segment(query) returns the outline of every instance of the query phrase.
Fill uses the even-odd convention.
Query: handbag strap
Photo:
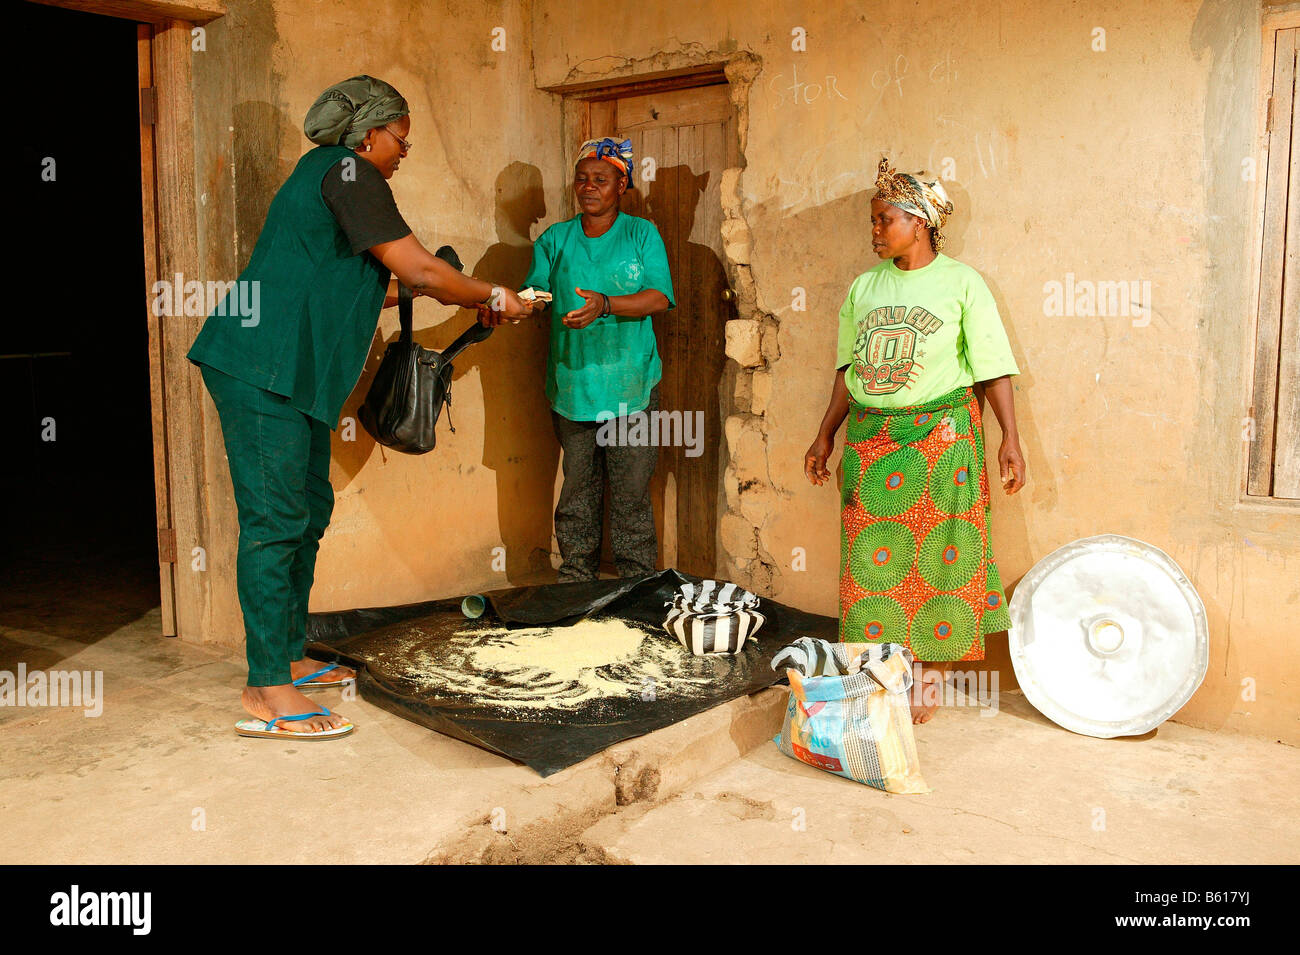
[[[398,286],[398,302],[400,329],[399,341],[405,344],[410,344],[413,340],[413,301],[414,295],[411,289],[407,287],[399,281]],[[444,245],[437,250],[435,256],[442,259],[456,269],[463,272],[463,264],[454,249],[449,245]]]
[[[399,340],[405,344],[411,343],[413,339],[413,291],[399,281],[398,286],[398,298],[399,320],[401,329]]]
[[[476,320],[442,352],[443,357],[449,362],[453,360],[468,346],[486,340],[495,329],[490,326],[483,326]]]

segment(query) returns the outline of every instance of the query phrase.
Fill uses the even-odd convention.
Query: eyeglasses
[[[380,128],[388,132],[398,141],[403,152],[408,152],[413,144],[397,134],[386,125]]]

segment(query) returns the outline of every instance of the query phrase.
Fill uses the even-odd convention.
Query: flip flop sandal
[[[337,663],[331,663],[319,670],[292,681],[292,685],[300,689],[307,689],[337,687],[348,685],[355,682],[355,677],[332,681],[322,681],[317,678],[341,666]]]
[[[274,724],[307,720],[317,716],[328,716],[332,715],[328,709],[323,706],[320,710],[308,713],[275,718],[269,721],[253,718],[242,719],[236,723],[237,734],[248,738],[287,738],[309,740],[332,739],[348,735],[355,727],[350,721],[341,727],[312,732],[297,732],[276,728]]]

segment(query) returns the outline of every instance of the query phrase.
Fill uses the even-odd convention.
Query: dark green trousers
[[[246,652],[249,670],[248,687],[291,683],[290,661],[303,657],[308,602],[320,540],[330,520],[335,496],[329,483],[330,433],[328,426],[291,407],[287,399],[233,378],[204,364],[200,369],[220,418],[238,513],[237,589],[245,623]]]

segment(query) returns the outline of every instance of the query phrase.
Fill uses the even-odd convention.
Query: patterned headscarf
[[[931,229],[931,246],[936,253],[942,250],[945,240],[940,232],[954,208],[939,180],[926,178],[922,171],[915,174],[898,173],[889,166],[886,158],[881,158],[875,185],[880,199],[905,211],[925,219]]]
[[[605,159],[626,175],[630,185],[632,177],[633,153],[631,140],[626,139],[621,142],[609,137],[587,141],[579,149],[574,163],[587,158]]]
[[[311,141],[320,145],[342,145],[353,150],[361,144],[368,130],[386,125],[408,114],[409,108],[405,99],[387,82],[365,75],[358,75],[331,86],[320,95],[307,113],[303,130]]]

